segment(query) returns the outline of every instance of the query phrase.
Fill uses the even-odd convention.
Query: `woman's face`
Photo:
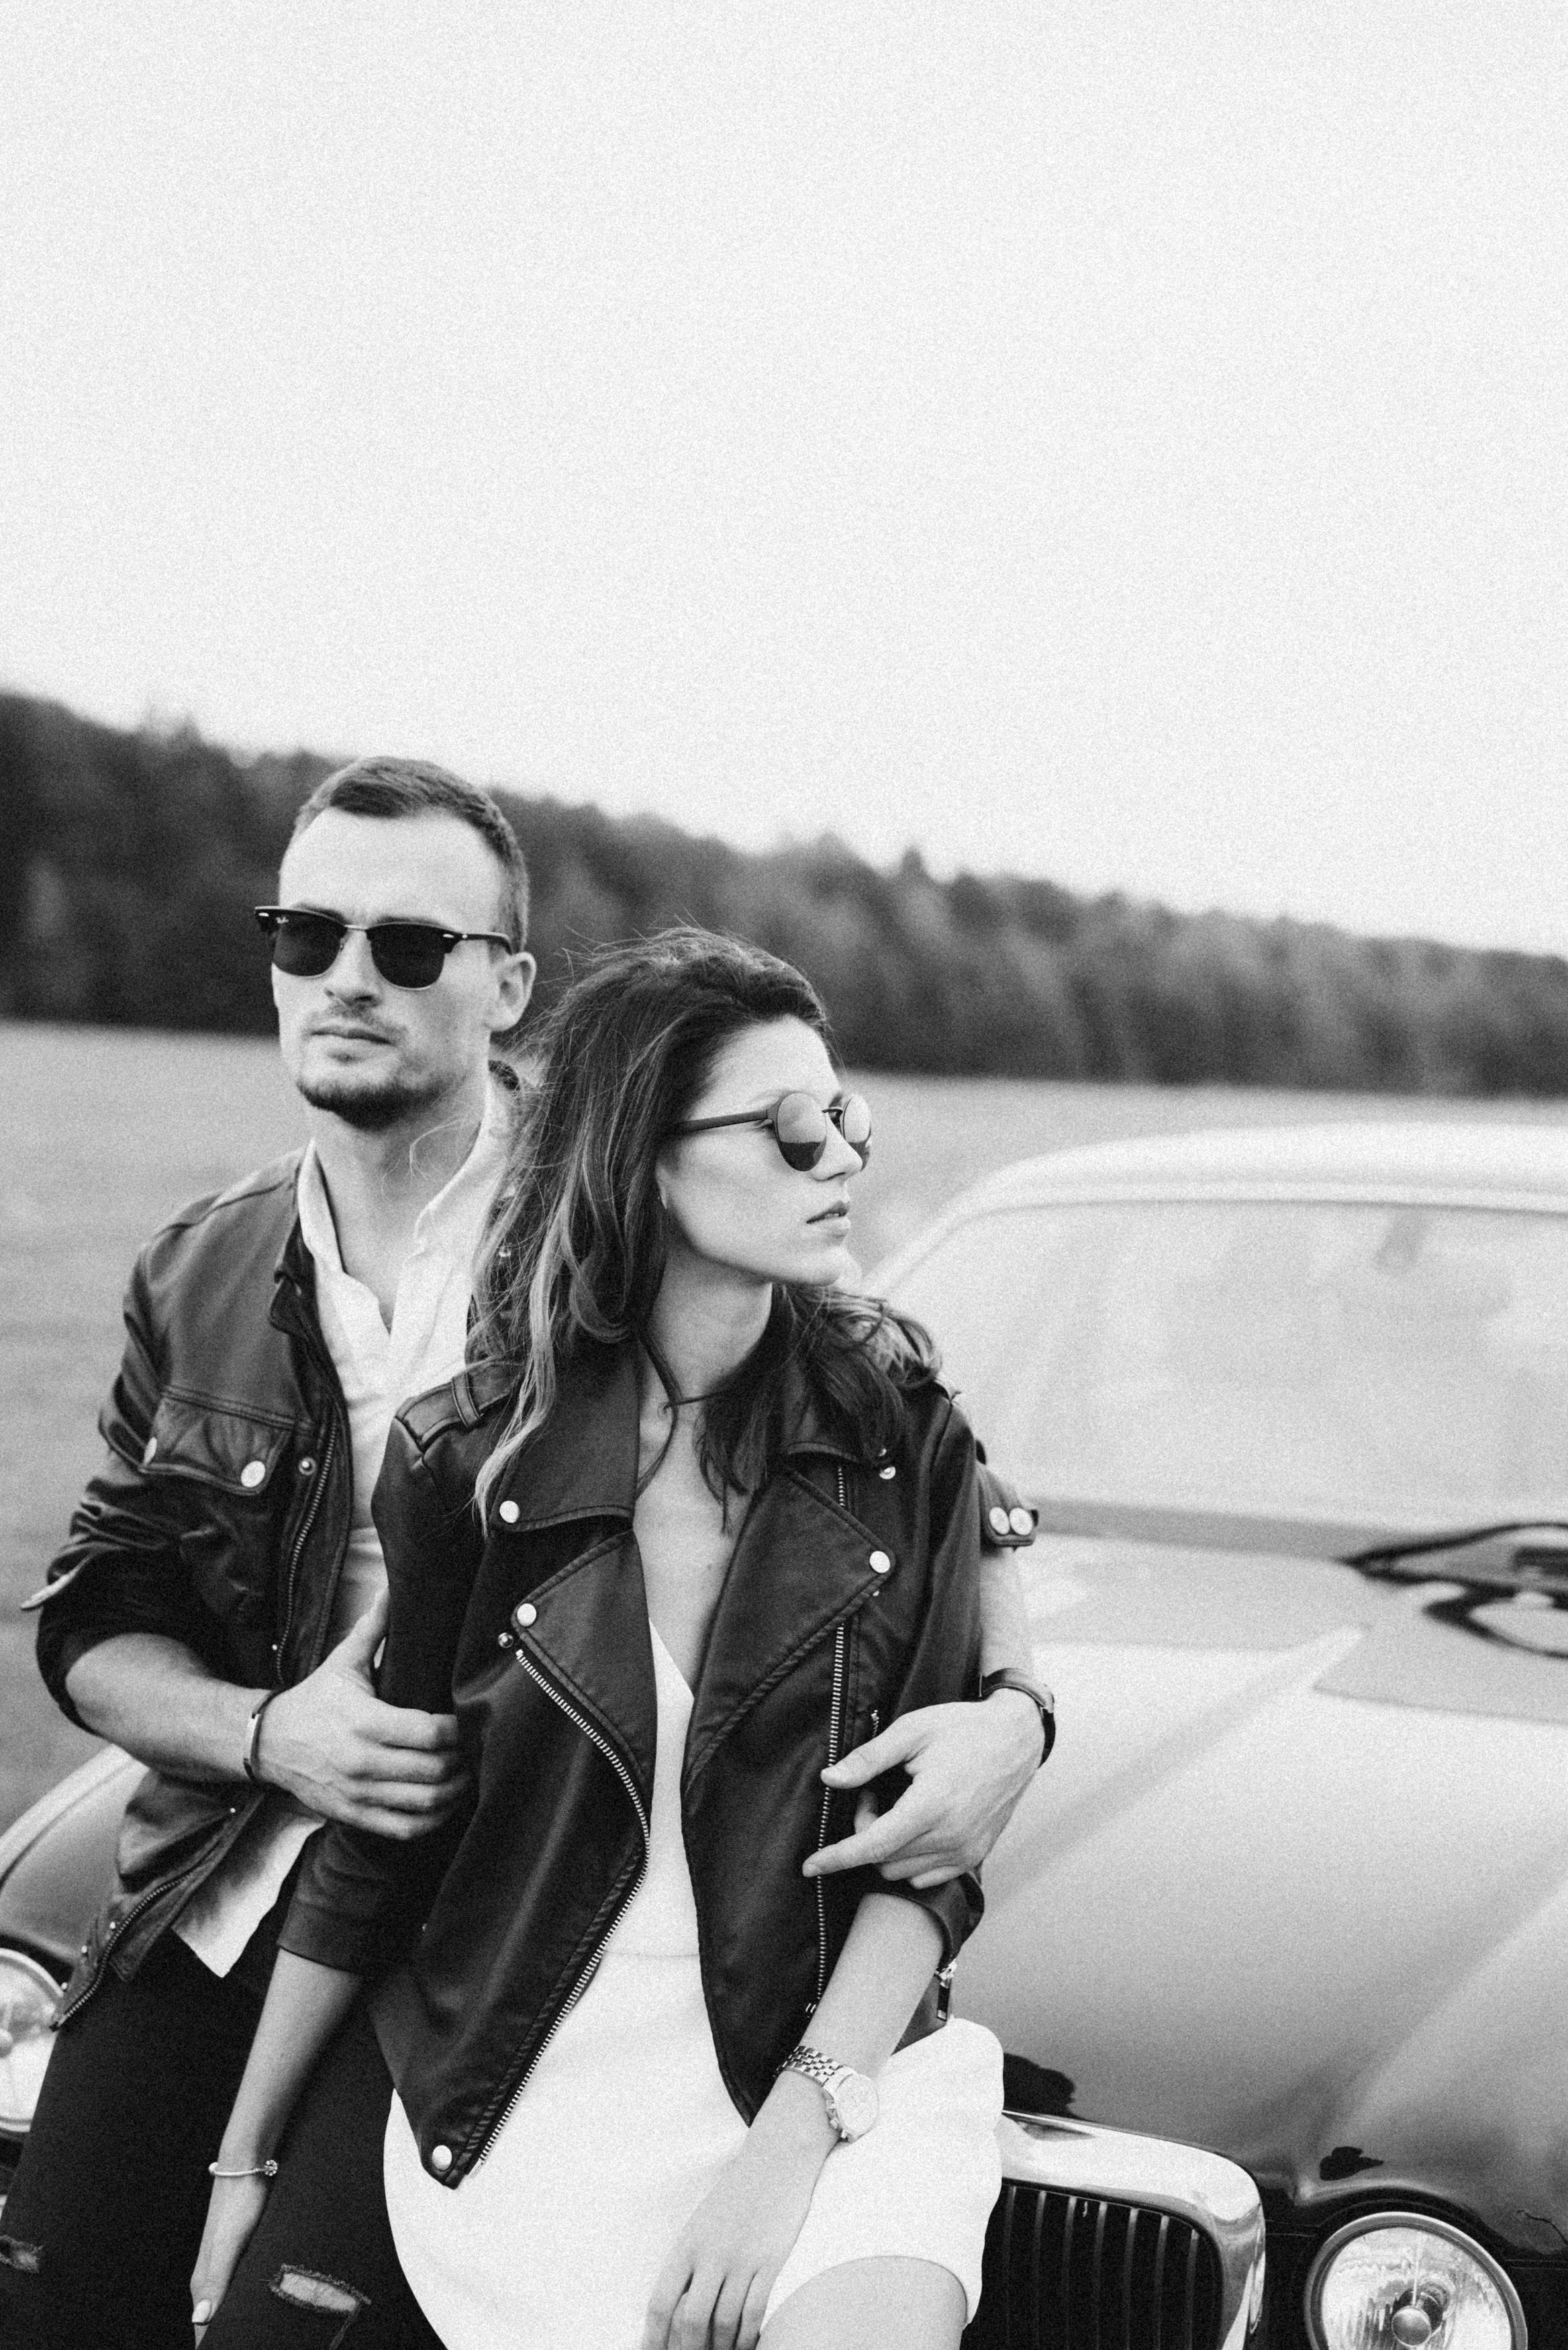
[[[668,1142],[658,1159],[659,1186],[672,1229],[672,1244],[708,1264],[765,1283],[835,1284],[854,1272],[849,1252],[848,1186],[861,1170],[861,1158],[832,1124],[817,1165],[805,1171],[788,1166],[767,1127],[731,1126]],[[786,1093],[805,1092],[826,1110],[840,1101],[843,1091],[821,1038],[802,1022],[787,1016],[742,1032],[722,1047],[706,1086],[686,1113],[687,1120],[771,1110]]]

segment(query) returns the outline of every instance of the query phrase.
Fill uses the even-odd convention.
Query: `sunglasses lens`
[[[851,1094],[845,1100],[838,1114],[837,1122],[844,1139],[864,1161],[868,1155],[871,1141],[872,1125],[870,1107],[865,1097]]]
[[[417,923],[386,923],[377,925],[368,933],[374,964],[383,978],[395,986],[412,990],[429,988],[440,978],[446,959],[442,932],[434,926]]]
[[[306,913],[286,913],[275,918],[271,925],[272,960],[277,970],[293,976],[319,976],[330,968],[341,946],[345,933],[342,926],[326,918]]]
[[[828,1129],[826,1115],[814,1098],[807,1093],[794,1092],[782,1097],[774,1114],[774,1133],[780,1152],[792,1169],[804,1171],[815,1167],[826,1150]]]

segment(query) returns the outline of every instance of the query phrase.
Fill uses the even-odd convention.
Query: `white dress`
[[[394,2242],[414,2295],[449,2350],[639,2350],[648,2302],[672,2241],[747,2134],[720,2074],[701,1982],[697,1917],[681,1832],[679,1782],[692,1694],[655,1629],[658,1738],[647,1868],[581,1998],[562,2020],[483,2159],[455,2190],[427,2175],[400,2098],[393,2096],[385,2141],[385,2191]],[[828,2155],[800,2235],[774,2287],[768,2313],[806,2279],[847,2259],[902,2253],[950,2267],[975,2309],[985,2221],[1001,2183],[994,2132],[1001,2107],[1001,2048],[981,2027],[957,2021],[891,2058],[878,2077],[881,2116],[867,2136]]]

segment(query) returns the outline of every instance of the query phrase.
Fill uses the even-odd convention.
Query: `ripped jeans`
[[[109,1972],[56,2043],[24,2157],[0,2217],[0,2342],[6,2350],[191,2350],[190,2282],[212,2186],[205,2166],[215,2156],[254,2030],[272,1945],[219,1980],[171,1935],[163,1938],[129,1983]],[[436,2343],[400,2277],[381,2199],[381,2147],[391,2085],[368,2020],[357,2009],[318,2068],[280,2154],[299,2143],[299,2159],[286,2161],[262,2223],[206,2341],[216,2350],[431,2350]]]

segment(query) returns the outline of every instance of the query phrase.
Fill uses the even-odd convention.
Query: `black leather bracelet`
[[[1044,1741],[1040,1762],[1044,1763],[1052,1752],[1055,1738],[1055,1717],[1052,1692],[1012,1667],[1003,1667],[984,1675],[981,1683],[981,1696],[982,1700],[1000,1689],[1012,1689],[1027,1697],[1036,1707],[1040,1714]]]

